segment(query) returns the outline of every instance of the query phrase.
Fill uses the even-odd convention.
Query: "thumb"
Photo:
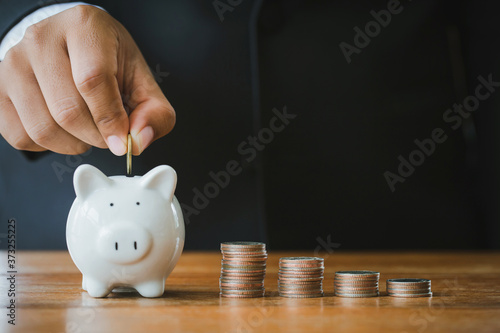
[[[174,127],[176,118],[174,110],[156,82],[150,70],[144,61],[140,61],[135,69],[127,90],[132,92],[131,96],[126,96],[125,101],[131,112],[129,117],[130,127],[133,143],[133,155],[140,155],[152,142],[168,134]]]

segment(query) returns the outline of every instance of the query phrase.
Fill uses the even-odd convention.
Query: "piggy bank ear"
[[[94,167],[87,164],[85,164],[78,167],[75,172],[74,177],[74,186],[77,197],[84,199],[96,190],[101,189],[108,187],[112,184],[112,180],[105,176],[101,171]]]
[[[177,180],[177,176],[175,170],[171,167],[166,165],[162,165],[153,169],[143,176],[140,181],[141,186],[158,191],[159,191],[162,196],[169,201],[172,201],[176,185]]]

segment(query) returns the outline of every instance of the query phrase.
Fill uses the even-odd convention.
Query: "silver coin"
[[[388,278],[387,283],[394,284],[430,284],[431,282],[432,281],[427,279],[407,278],[402,278],[398,279],[389,279]]]
[[[361,294],[345,293],[341,293],[335,292],[336,297],[337,296],[344,297],[358,298],[369,297],[375,297],[379,296],[379,293]]]
[[[298,295],[296,294],[284,294],[280,293],[279,295],[280,297],[295,298],[311,298],[322,297],[323,295],[323,293],[311,294]]]
[[[367,275],[380,274],[379,272],[366,270],[350,270],[348,271],[339,271],[335,272],[336,274],[341,275]]]
[[[400,294],[388,293],[389,296],[394,297],[400,297],[405,298],[403,297],[409,298],[426,297],[431,297],[433,293],[431,292],[427,293],[417,294]]]
[[[278,260],[281,262],[294,263],[303,262],[301,261],[308,262],[324,262],[324,259],[319,257],[283,257]]]

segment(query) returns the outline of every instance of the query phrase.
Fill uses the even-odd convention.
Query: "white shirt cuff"
[[[30,14],[25,17],[7,33],[3,39],[0,44],[0,61],[4,61],[3,60],[8,51],[22,40],[24,36],[26,31],[30,26],[59,13],[79,5],[90,5],[83,2],[70,2],[72,3],[55,4],[44,7],[37,10]],[[105,10],[98,6],[94,6],[103,10]]]

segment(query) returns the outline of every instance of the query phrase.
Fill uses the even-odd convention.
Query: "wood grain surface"
[[[1,299],[0,332],[254,332],[486,332],[500,332],[500,252],[413,253],[401,252],[348,252],[322,253],[325,260],[324,298],[290,299],[277,296],[278,259],[283,256],[309,255],[313,253],[269,253],[266,282],[266,297],[251,299],[228,299],[219,297],[218,284],[221,253],[188,252],[183,254],[178,264],[166,283],[166,291],[162,298],[150,299],[141,297],[135,292],[112,293],[106,298],[93,298],[81,289],[81,276],[67,252],[16,252],[16,326],[8,325],[9,285],[6,253],[2,251],[0,290]],[[380,272],[381,297],[352,299],[333,296],[333,277],[336,270],[373,269]],[[430,298],[392,298],[385,294],[385,279],[402,277],[423,278],[431,279],[434,296]]]

